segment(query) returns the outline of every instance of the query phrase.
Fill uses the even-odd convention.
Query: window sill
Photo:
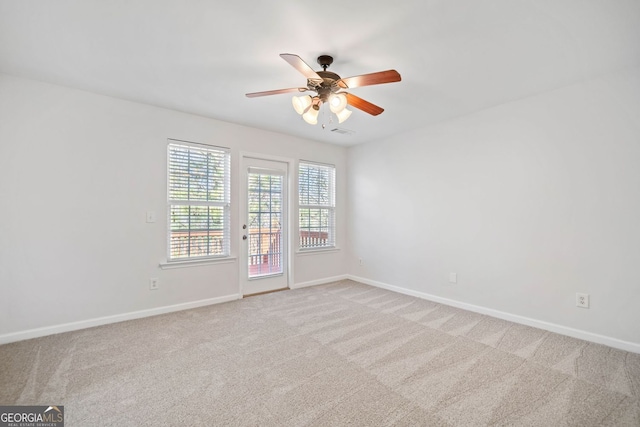
[[[171,269],[193,267],[210,265],[214,264],[218,264],[235,263],[237,257],[225,257],[221,258],[196,259],[192,260],[168,261],[161,262],[158,266],[162,269]]]
[[[327,248],[316,248],[300,249],[296,252],[296,256],[302,256],[319,254],[324,253],[328,253],[339,252],[341,248],[335,247],[331,247]]]

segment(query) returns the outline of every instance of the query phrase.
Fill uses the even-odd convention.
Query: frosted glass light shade
[[[313,125],[317,124],[317,121],[319,113],[319,109],[317,110],[312,107],[313,108],[309,108],[307,112],[305,112],[302,116],[305,121],[309,124]]]
[[[348,110],[345,107],[343,110],[336,114],[338,118],[338,122],[341,123],[348,119],[352,113],[352,111]]]
[[[336,114],[337,114],[344,110],[346,108],[347,104],[347,99],[345,95],[343,94],[337,94],[332,96],[330,102],[329,101],[331,113],[332,112]]]
[[[305,109],[306,110],[311,106],[312,102],[312,97],[308,95],[304,95],[306,96],[293,97],[292,100],[293,107],[297,113],[301,115],[305,113]]]

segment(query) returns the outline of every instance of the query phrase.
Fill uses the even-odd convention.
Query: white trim
[[[236,257],[222,257],[220,258],[212,258],[194,259],[190,259],[178,261],[164,261],[159,263],[159,267],[164,270],[167,269],[171,269],[191,267],[211,265],[211,264],[215,264],[236,263]]]
[[[259,160],[263,160],[274,161],[283,163],[287,163],[290,166],[295,166],[295,159],[290,157],[286,157],[261,153],[254,152],[240,151],[240,158],[249,158]]]
[[[180,139],[172,138],[167,138],[168,141],[173,141],[166,144],[174,143],[178,143],[190,146],[207,148],[212,149],[210,148],[218,149],[226,151],[230,153],[231,149],[230,147],[219,146],[211,144],[198,142],[188,141]]]
[[[352,275],[347,275],[348,279],[395,292],[424,299],[501,319],[541,329],[575,338],[600,344],[619,349],[636,353],[640,353],[640,344],[572,328],[552,323],[526,317],[488,308],[445,298],[388,284]]]
[[[237,187],[238,201],[238,217],[241,224],[248,224],[248,192],[247,173],[251,167],[260,169],[260,162],[268,164],[262,169],[266,170],[283,172],[283,197],[285,201],[282,212],[285,226],[282,227],[283,239],[283,249],[285,264],[282,274],[285,279],[284,287],[277,286],[274,290],[281,288],[288,289],[293,281],[294,268],[293,251],[293,239],[292,216],[293,203],[291,195],[293,190],[293,175],[291,171],[295,168],[295,158],[284,157],[252,152],[240,151],[238,174],[239,182]],[[248,277],[248,253],[245,241],[241,236],[245,235],[246,230],[240,229],[237,239],[240,262],[238,263],[239,275],[239,292],[243,295],[248,292],[246,288],[250,281]],[[280,163],[280,167],[275,167],[274,163]],[[253,162],[255,166],[249,166]]]
[[[109,324],[179,311],[228,302],[242,298],[241,294],[232,294],[225,296],[172,305],[103,317],[56,325],[22,331],[0,335],[0,344],[4,344],[61,333],[94,327]]]
[[[178,205],[187,206],[223,207],[223,224],[222,228],[223,234],[223,254],[216,256],[230,257],[232,243],[231,230],[231,182],[232,178],[231,161],[231,149],[227,147],[223,147],[168,138],[165,152],[166,156],[165,161],[165,170],[166,196],[167,200],[166,209],[166,259],[173,261],[183,261],[180,258],[172,260],[171,255],[172,242],[171,241],[172,231],[171,224],[172,206]],[[186,199],[170,199],[171,163],[171,154],[172,146],[198,150],[204,150],[209,153],[223,153],[225,168],[223,175],[224,189],[224,201],[197,201]],[[160,267],[164,268],[162,262]]]
[[[304,163],[331,168],[336,169],[336,165],[332,163],[316,162],[318,161],[306,160],[301,158],[300,160],[299,158],[299,163]]]
[[[302,256],[319,254],[337,252],[341,250],[339,247],[331,246],[333,247],[326,247],[310,248],[298,249],[296,252],[296,256]]]
[[[347,274],[342,275],[324,278],[311,281],[293,284],[290,288],[292,289],[296,289],[313,286],[325,284],[339,281],[344,280],[350,278]]]
[[[302,209],[319,210],[324,210],[328,212],[329,218],[328,238],[331,248],[336,247],[337,235],[337,220],[336,216],[337,196],[337,167],[333,164],[324,164],[302,160],[299,160],[295,173],[296,177],[296,200],[296,216],[297,220],[296,229],[296,235],[299,237],[305,229],[300,227],[300,212]],[[300,171],[303,166],[310,168],[323,169],[328,173],[329,181],[328,192],[329,199],[328,203],[322,204],[303,204],[300,198]],[[315,249],[315,247],[302,246],[298,238],[298,252],[308,249]]]

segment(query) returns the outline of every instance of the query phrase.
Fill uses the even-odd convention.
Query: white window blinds
[[[228,256],[230,251],[230,154],[228,149],[170,140],[168,147],[168,181],[169,231],[168,260],[174,260],[209,257]]]
[[[299,241],[300,249],[326,248],[335,246],[335,167],[330,165],[324,165],[306,162],[301,162],[299,166]]]

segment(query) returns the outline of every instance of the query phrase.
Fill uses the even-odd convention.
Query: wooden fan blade
[[[349,93],[344,93],[346,96],[348,105],[361,110],[374,116],[381,114],[384,110],[384,109],[365,100]]]
[[[287,93],[296,92],[303,92],[309,90],[306,88],[286,88],[288,89],[283,89],[267,91],[250,93],[247,93],[246,96],[250,98],[265,96],[272,95]]]
[[[385,71],[362,75],[345,78],[338,80],[337,83],[341,88],[352,88],[373,85],[395,82],[401,81],[401,75],[395,70],[389,70]]]
[[[306,77],[307,79],[322,80],[322,78],[307,64],[298,56],[293,54],[280,54],[280,58],[281,57]]]

